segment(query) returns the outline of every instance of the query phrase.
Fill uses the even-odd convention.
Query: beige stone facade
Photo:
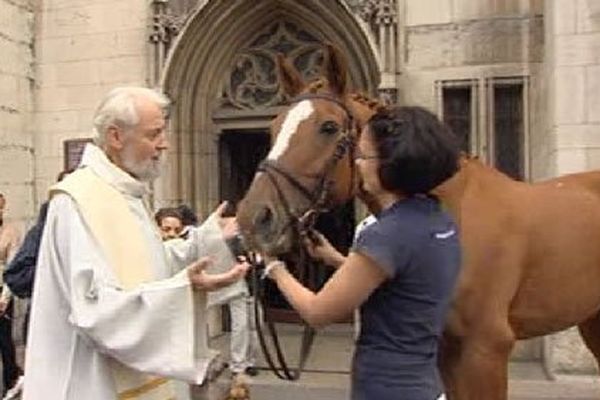
[[[63,169],[63,140],[91,136],[91,116],[99,100],[110,88],[120,85],[148,85],[148,26],[151,12],[146,0],[73,1],[50,0],[36,3],[42,8],[37,9],[35,75],[35,96],[34,140],[36,152],[35,165],[35,178],[39,201],[43,200],[45,191],[54,181],[58,172]]]
[[[0,172],[0,192],[6,196],[8,201],[7,217],[23,221],[33,216],[35,199],[34,176],[33,117],[34,96],[32,90],[35,81],[34,72],[34,16],[33,1],[25,0],[0,0]]]
[[[596,0],[241,0],[43,0],[0,0],[0,190],[7,193],[15,217],[30,220],[64,163],[64,140],[90,137],[90,118],[100,96],[116,85],[160,86],[175,100],[167,173],[156,186],[156,205],[187,202],[205,215],[220,199],[218,138],[227,132],[265,130],[272,116],[278,112],[281,98],[277,87],[273,85],[273,56],[277,49],[288,52],[307,75],[313,74],[318,63],[318,43],[326,40],[337,44],[349,58],[351,78],[357,89],[409,104],[422,104],[446,118],[452,113],[465,136],[466,149],[493,164],[510,167],[524,179],[534,181],[564,173],[600,168],[600,3]],[[589,371],[594,368],[590,356],[572,357],[582,347],[574,334],[567,333],[519,346],[516,357],[545,360],[553,371]],[[519,127],[517,136],[504,138],[503,122]],[[517,110],[518,120],[501,120],[508,110]],[[453,103],[463,114],[446,105]]]

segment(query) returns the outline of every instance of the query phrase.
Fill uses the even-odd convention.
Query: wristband
[[[262,274],[261,279],[263,279],[263,280],[268,277],[273,269],[277,267],[282,267],[280,268],[286,269],[285,263],[279,260],[275,260],[268,263],[265,268]]]

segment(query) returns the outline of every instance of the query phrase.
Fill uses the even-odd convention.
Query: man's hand
[[[188,276],[192,285],[196,290],[213,291],[229,285],[244,277],[250,265],[245,261],[236,263],[230,270],[224,273],[216,274],[209,274],[205,272],[205,269],[212,264],[212,260],[208,257],[204,257],[187,267]]]
[[[224,217],[223,215],[227,209],[228,203],[227,201],[223,201],[217,208],[213,213],[213,214],[217,219],[218,224],[221,229],[223,237],[226,240],[231,238],[239,234],[239,227],[235,217]]]

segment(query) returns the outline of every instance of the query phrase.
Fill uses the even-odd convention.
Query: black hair
[[[183,226],[190,226],[190,225],[194,226],[198,225],[199,221],[197,216],[190,206],[186,205],[187,204],[184,204],[180,205],[176,208],[179,213],[181,216],[181,218]]]
[[[379,159],[379,167],[378,174],[383,188],[389,191],[400,192],[406,195],[425,194],[452,176],[458,169],[458,161],[460,152],[457,139],[448,128],[431,112],[421,107],[395,106],[385,108],[373,115],[369,122],[369,128]]]
[[[155,217],[155,221],[158,226],[162,225],[161,224],[161,222],[164,218],[171,217],[176,218],[182,221],[182,225],[184,225],[183,223],[183,219],[181,214],[177,208],[161,208],[156,212]]]

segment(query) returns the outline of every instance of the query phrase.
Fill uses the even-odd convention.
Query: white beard
[[[136,162],[131,154],[130,155],[129,146],[123,149],[122,161],[124,169],[125,169],[139,180],[145,182],[151,182],[160,176],[162,166],[162,162],[160,160],[148,159],[140,162]]]

